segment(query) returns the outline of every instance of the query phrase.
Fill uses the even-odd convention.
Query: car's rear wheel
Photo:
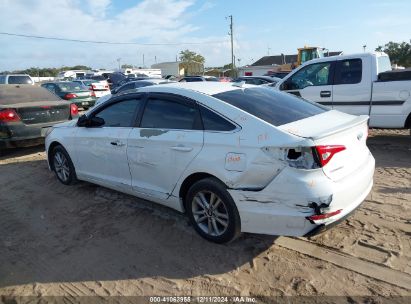
[[[186,203],[187,213],[191,223],[195,229],[201,236],[210,241],[218,243],[226,243],[234,240],[241,234],[241,226],[240,217],[236,206],[231,196],[228,192],[224,184],[213,178],[207,178],[197,182],[191,186],[186,197]]]
[[[52,164],[52,168],[60,182],[66,185],[74,184],[77,180],[75,171],[74,166],[72,162],[70,157],[65,149],[61,146],[57,146],[53,149],[51,158]]]

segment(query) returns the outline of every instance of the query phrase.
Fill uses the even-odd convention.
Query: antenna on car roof
[[[245,84],[247,82],[243,81],[238,81],[240,82],[235,82],[231,85],[233,86],[242,88]]]

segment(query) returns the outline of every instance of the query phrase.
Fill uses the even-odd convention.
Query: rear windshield
[[[68,83],[57,83],[57,85],[61,90],[62,92],[66,92],[79,91],[84,90],[84,86],[79,83],[70,82]]]
[[[54,101],[61,100],[59,97],[53,94],[46,89],[42,87],[32,86],[24,86],[19,87],[8,85],[0,85],[0,105],[6,105],[23,103],[39,101]]]
[[[303,119],[328,111],[328,109],[320,105],[289,94],[288,93],[278,92],[270,88],[256,87],[229,91],[213,95],[213,97],[217,98],[251,114],[275,126],[279,126]]]
[[[31,84],[33,83],[31,78],[28,76],[20,75],[22,76],[9,76],[8,79],[8,84]]]

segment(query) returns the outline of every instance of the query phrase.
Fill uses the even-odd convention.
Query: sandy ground
[[[238,295],[261,296],[303,295],[382,296],[411,295],[411,290],[349,269],[275,244],[275,237],[246,234],[230,245],[217,245],[204,241],[193,231],[185,217],[169,209],[91,184],[83,183],[68,187],[60,184],[52,173],[48,171],[42,146],[10,151],[0,159],[0,295],[61,295],[69,298],[84,295],[114,296],[123,295]],[[303,241],[316,246],[320,251],[326,248],[355,260],[378,265],[411,279],[411,138],[406,131],[372,130],[368,143],[377,163],[374,188],[361,208],[350,218],[326,233]]]

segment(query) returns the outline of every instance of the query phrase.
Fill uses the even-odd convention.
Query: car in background
[[[5,149],[9,148],[30,146],[42,143],[50,127],[57,123],[63,122],[78,117],[78,109],[76,105],[70,102],[61,100],[59,97],[51,93],[47,90],[38,86],[26,85],[0,85],[0,152]]]
[[[279,81],[275,79],[275,78],[267,76],[240,76],[242,77],[238,77],[231,82],[245,82],[246,84],[259,85],[268,85],[274,83],[274,85]]]
[[[219,81],[222,82],[232,82],[233,79],[230,77],[219,77]]]
[[[366,145],[368,116],[356,116],[329,109],[318,104],[267,87],[233,83],[182,83],[150,86],[141,88],[137,91],[118,95],[92,109],[77,121],[55,126],[46,139],[46,149],[49,166],[61,183],[68,185],[79,179],[156,202],[186,213],[192,226],[205,239],[219,243],[231,242],[242,232],[295,236],[318,233],[348,216],[362,203],[372,188],[375,161]]]
[[[93,91],[91,91],[82,85],[78,83],[66,81],[62,81],[60,82],[52,82],[42,83],[41,87],[45,88],[54,94],[65,100],[69,100],[72,103],[76,104],[76,106],[85,110],[95,105],[96,97]]]
[[[87,88],[91,91],[93,91],[96,98],[99,98],[105,95],[110,94],[110,91],[108,83],[106,80],[101,81],[90,79],[77,79],[72,81],[72,82],[81,84],[82,85]]]
[[[131,82],[134,82],[142,80],[149,80],[153,79],[157,80],[168,81],[161,78],[157,78],[141,77],[127,77],[119,81],[116,85],[112,87],[111,92],[113,94],[115,94],[116,89],[117,90],[124,85]]]
[[[203,82],[208,81],[213,82],[217,82],[220,80],[216,77],[212,76],[185,76],[178,81],[181,82]]]
[[[137,89],[142,87],[155,85],[173,83],[176,81],[172,81],[166,80],[162,78],[146,78],[148,79],[133,81],[129,82],[116,89],[112,90],[112,94],[117,94],[130,90]]]
[[[289,74],[289,72],[285,72],[282,71],[278,72],[269,72],[262,76],[265,76],[274,77],[282,79]]]
[[[25,84],[34,85],[34,81],[31,77],[30,75],[24,74],[7,74],[5,75],[0,75],[0,84]]]
[[[171,81],[166,79],[158,78],[153,78],[151,79],[134,81],[126,84],[112,91],[112,95],[107,95],[102,97],[98,99],[97,100],[95,105],[97,105],[107,101],[108,100],[114,95],[124,93],[143,87],[162,84],[166,84],[175,83],[175,81]]]

